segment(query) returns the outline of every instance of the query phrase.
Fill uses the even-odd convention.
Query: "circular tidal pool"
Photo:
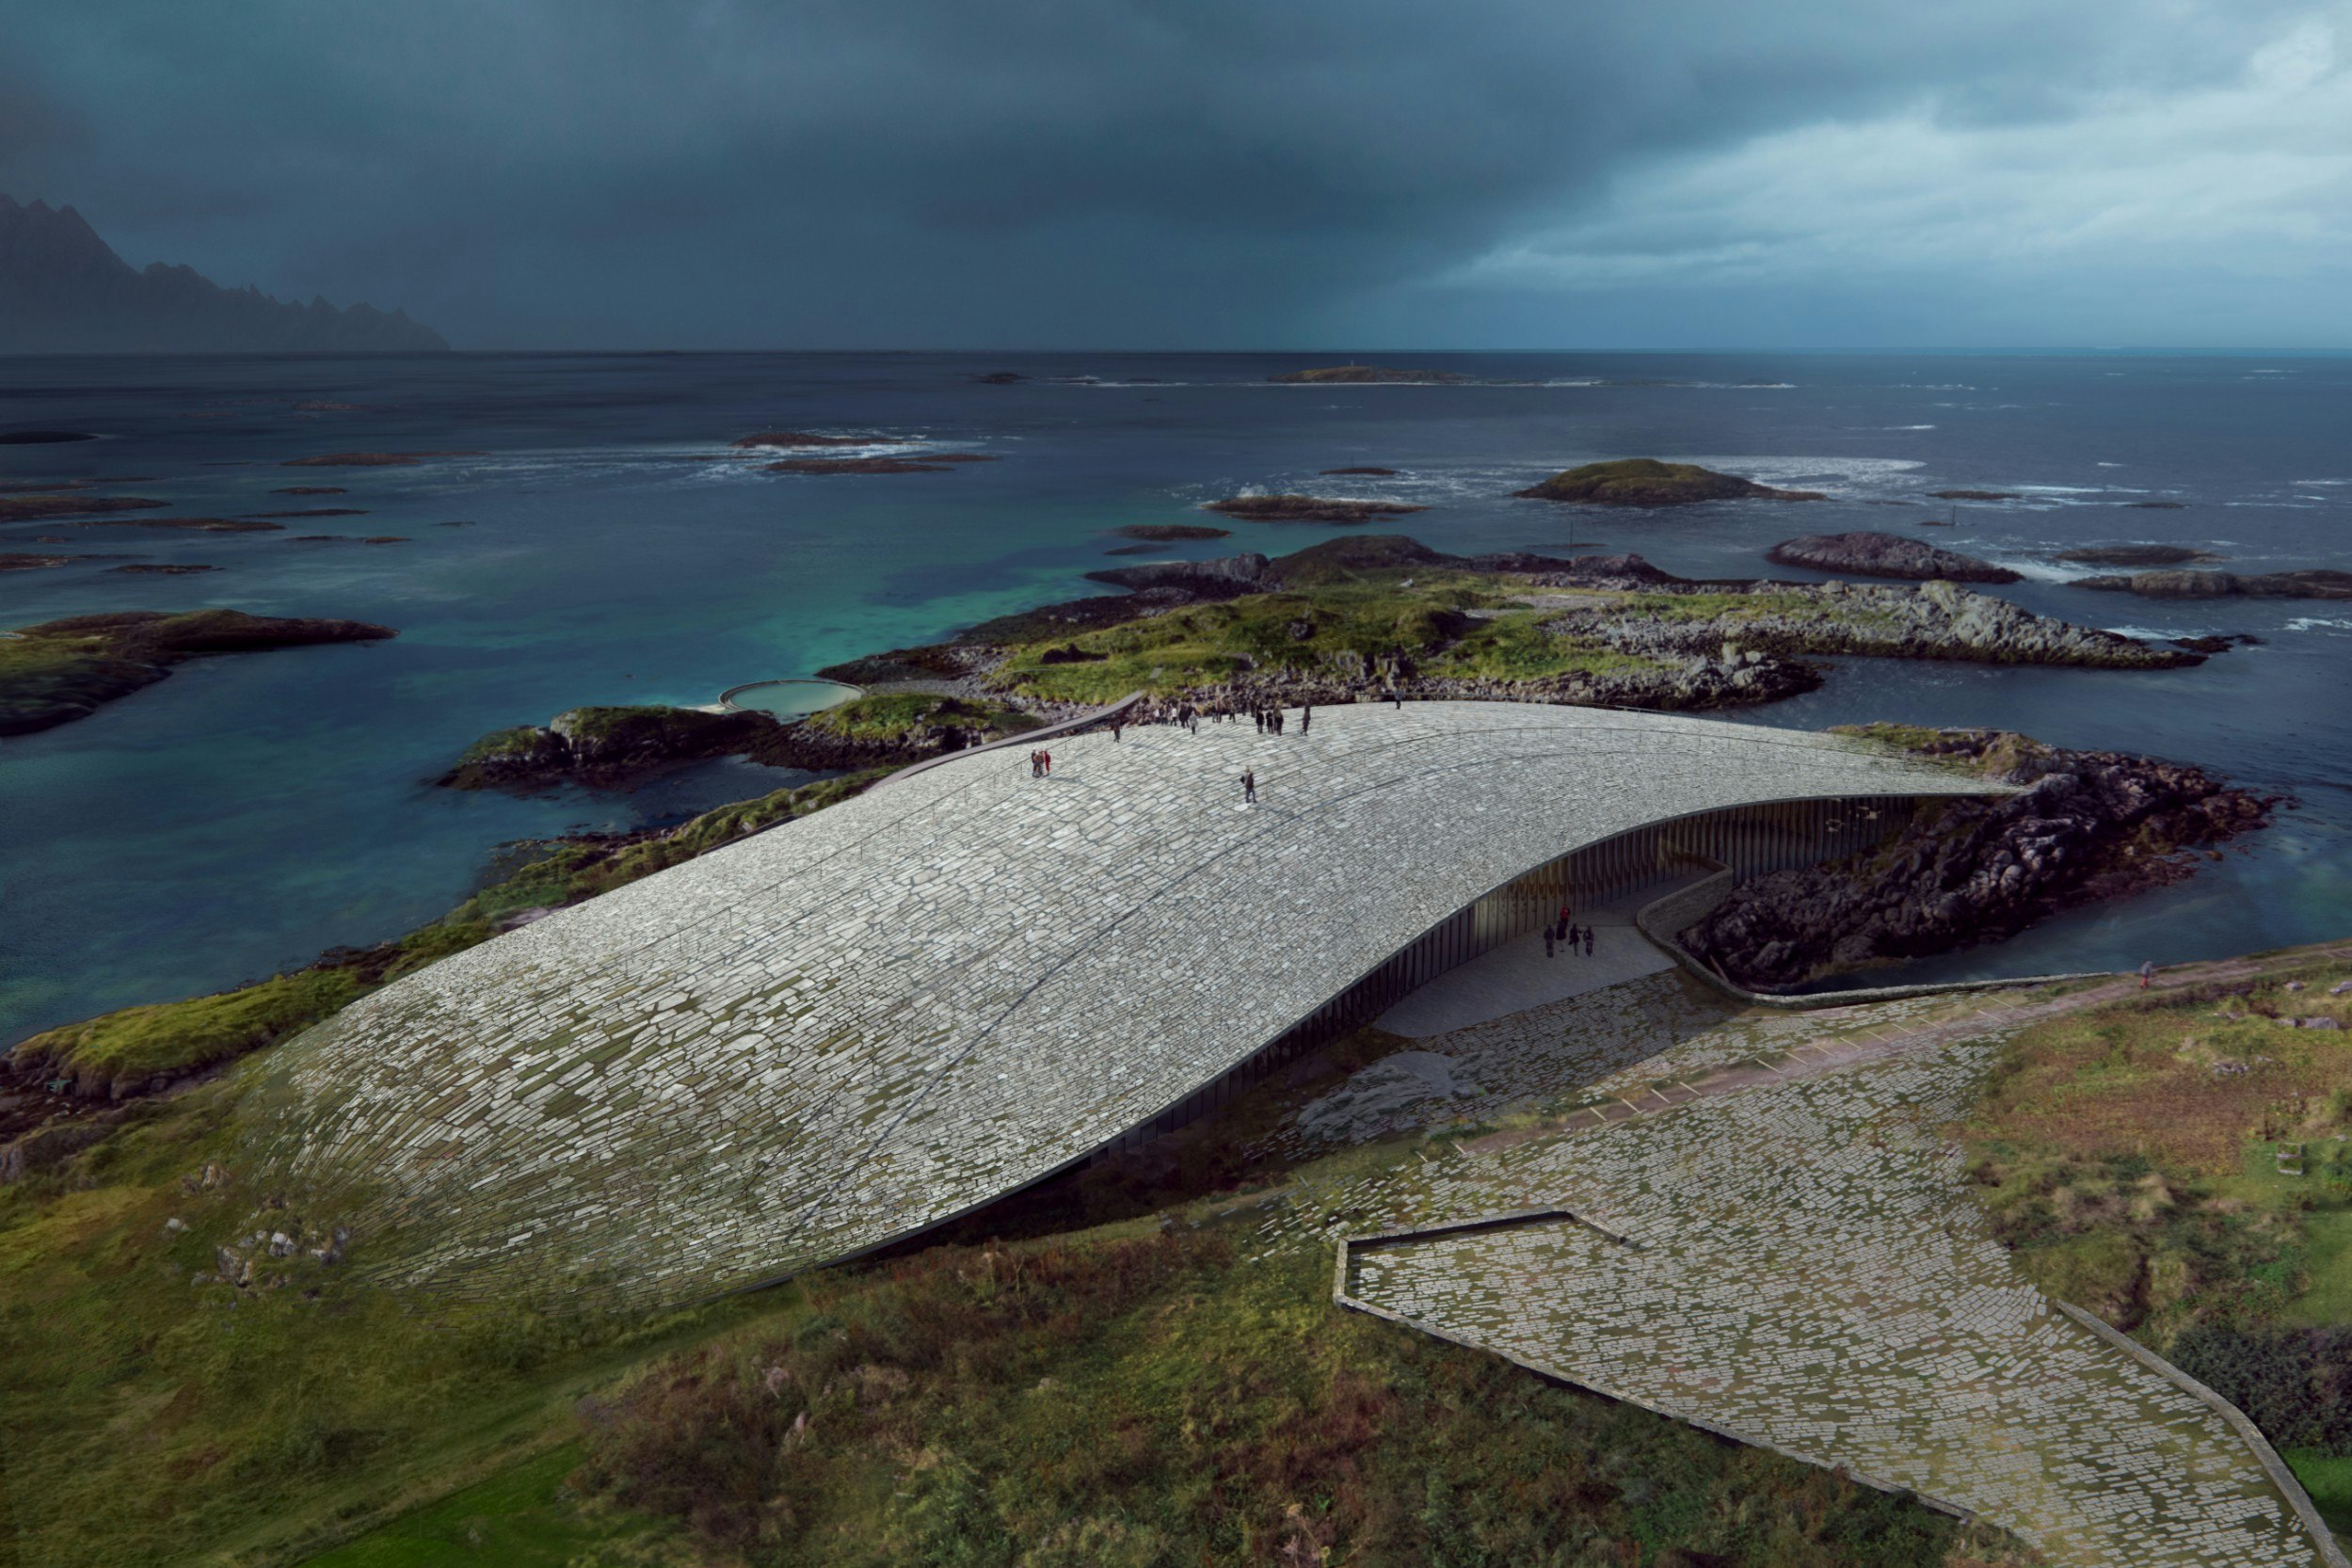
[[[728,709],[764,712],[783,720],[797,719],[864,696],[862,687],[821,679],[800,678],[755,682],[734,687],[722,694],[719,704]]]

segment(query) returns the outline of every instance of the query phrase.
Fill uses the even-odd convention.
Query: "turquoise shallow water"
[[[200,578],[126,577],[101,561],[0,577],[0,627],[96,610],[216,605],[379,620],[402,629],[396,642],[200,661],[83,723],[0,743],[0,1041],[105,1008],[212,989],[412,928],[463,897],[502,842],[574,828],[658,823],[792,781],[739,763],[712,763],[621,796],[568,791],[524,800],[426,785],[477,734],[589,701],[712,702],[723,689],[943,634],[984,616],[1084,592],[1121,523],[1198,520],[1197,503],[1244,488],[1336,489],[1429,505],[1399,526],[1443,549],[1630,549],[1684,574],[1755,575],[1769,543],[1794,534],[1913,524],[1938,488],[1995,488],[2024,499],[1960,509],[1938,540],[2030,571],[2009,597],[2069,618],[2157,632],[2254,632],[2267,641],[2191,670],[2136,676],[1851,662],[1820,693],[1740,716],[1803,728],[1864,718],[2009,725],[2067,744],[2129,747],[2200,761],[2301,798],[2279,827],[2183,886],[2063,919],[2005,946],[1937,962],[1950,973],[2125,965],[2352,934],[2352,729],[2344,720],[2352,609],[2288,600],[2164,605],[2072,588],[2045,555],[2068,544],[2164,539],[2216,549],[2245,570],[2344,565],[2352,509],[2352,365],[2343,361],[2072,357],[1461,357],[1433,361],[1500,384],[1457,387],[1285,388],[1263,378],[1300,360],[1241,356],[465,356],[422,360],[13,360],[0,392],[0,428],[64,425],[104,438],[70,446],[0,447],[0,484],[79,475],[202,516],[354,505],[364,517],[286,520],[285,533],[221,536],[53,524],[0,526],[0,551],[62,534],[71,549],[221,566]],[[1690,458],[1832,493],[1828,502],[1593,518],[1508,494],[1567,463],[1638,453]],[[939,474],[817,477],[763,473],[725,443],[772,427],[858,432],[999,457]],[[402,469],[283,469],[285,458],[335,450],[478,450]],[[1329,530],[1235,523],[1233,539],[1166,547],[1163,556],[1296,549]],[[975,383],[1000,367],[1096,382]],[[1324,467],[1396,466],[1398,478],[1319,479]],[[290,485],[341,486],[344,497],[275,496]]]

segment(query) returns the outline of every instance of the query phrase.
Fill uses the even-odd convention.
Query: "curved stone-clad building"
[[[354,1210],[376,1268],[472,1293],[580,1285],[635,1300],[675,1301],[756,1283],[856,1253],[937,1223],[1202,1105],[1287,1045],[1356,1022],[1418,981],[1543,921],[1564,897],[1590,900],[1672,875],[1681,849],[1757,870],[1860,847],[1920,799],[1998,792],[1969,776],[1831,737],[1670,716],[1521,704],[1424,703],[1326,709],[1277,737],[1232,722],[1058,739],[1050,779],[1032,778],[1022,747],[964,756],[531,924],[390,985],[273,1052],[256,1105],[258,1157],[277,1173]],[[1243,769],[1256,771],[1257,804],[1242,803]]]

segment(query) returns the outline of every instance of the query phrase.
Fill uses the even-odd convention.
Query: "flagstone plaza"
[[[2022,1535],[2056,1564],[2192,1568],[2341,1564],[2227,1415],[2040,1295],[1992,1238],[1944,1128],[1963,1114],[2007,1035],[2040,1009],[2021,997],[1887,1003],[1806,1018],[1735,1016],[1709,1028],[1670,984],[1641,982],[1417,1043],[1481,1070],[1504,1024],[1518,1032],[1516,1058],[1552,1061],[1556,1072],[1512,1085],[1522,1096],[1570,1093],[1621,1115],[1567,1113],[1560,1132],[1458,1145],[1338,1186],[1301,1183],[1260,1226],[1266,1246],[1338,1245],[1341,1304],[1509,1358],[1532,1369],[1988,1520]],[[1579,1022],[1604,1006],[1651,1015],[1653,1049],[1635,1060],[1573,1064]]]
[[[1241,723],[1144,727],[1055,740],[1052,777],[1033,778],[1019,749],[961,757],[531,924],[397,982],[273,1052],[260,1094],[259,1160],[358,1216],[392,1276],[477,1293],[561,1285],[639,1302],[674,1301],[772,1279],[913,1233],[1039,1178],[1195,1097],[1398,953],[1528,869],[1668,819],[1762,803],[1988,793],[1980,779],[1832,737],[1678,717],[1529,704],[1431,703],[1329,708],[1272,737]],[[1256,772],[1258,804],[1243,806],[1242,770]]]

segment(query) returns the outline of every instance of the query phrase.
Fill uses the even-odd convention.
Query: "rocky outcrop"
[[[2012,493],[1973,488],[1956,488],[1929,492],[1933,497],[1949,501],[1995,502],[2021,499],[2018,495]]]
[[[2328,569],[2313,569],[2266,574],[2243,574],[2200,570],[2155,570],[2121,576],[2102,576],[2081,579],[2073,585],[2096,590],[2127,592],[2143,597],[2172,600],[2240,597],[2338,600],[2352,599],[2352,572]]]
[[[1278,384],[1342,385],[1381,384],[1448,385],[1469,383],[1474,378],[1458,374],[1434,369],[1402,368],[1349,364],[1335,366],[1313,367],[1272,375],[1268,381]]]
[[[1880,847],[1848,860],[1768,875],[1748,883],[1682,936],[1692,952],[1741,984],[1766,990],[2002,939],[2060,909],[2185,878],[2199,850],[2267,824],[2276,801],[2235,788],[2195,767],[2120,753],[2067,751],[1998,730],[1910,731],[1910,749],[1963,763],[1978,774],[2019,786],[2019,792],[2002,799],[1966,799],[1925,807]]]
[[[1260,553],[1247,552],[1236,556],[1192,562],[1169,562],[1096,570],[1086,574],[1090,580],[1135,589],[1160,587],[1200,588],[1211,592],[1229,584],[1248,590],[1272,585],[1270,558]]]
[[[1820,492],[1781,490],[1693,465],[1638,458],[1589,464],[1563,472],[1533,487],[1513,493],[1519,497],[1602,505],[1645,508],[1729,500],[1754,499],[1784,501],[1825,499]]]
[[[0,194],[0,353],[185,352],[446,352],[450,345],[438,333],[396,310],[388,314],[361,302],[341,311],[315,295],[308,304],[279,301],[252,288],[222,289],[188,267],[154,264],[139,271],[123,263],[72,206],[53,209],[39,200],[24,206]]]
[[[0,736],[31,733],[85,717],[104,704],[166,679],[172,665],[194,657],[332,643],[375,641],[398,635],[394,629],[371,623],[328,619],[259,616],[232,610],[216,609],[185,613],[133,612],[80,616],[21,628],[13,638],[0,642]]]
[[[1121,526],[1111,531],[1116,536],[1149,542],[1196,541],[1231,536],[1232,531],[1208,525],[1146,523]]]
[[[1315,497],[1296,494],[1232,497],[1206,504],[1205,509],[1240,520],[1262,522],[1316,522],[1353,524],[1427,510],[1419,505],[1354,499]]]
[[[2223,558],[2211,552],[2182,546],[2134,544],[2127,545],[2085,547],[2059,552],[2054,558],[2062,563],[2146,568],[2177,566],[2216,561]]]
[[[1328,469],[1320,472],[1321,476],[1394,476],[1400,472],[1392,468],[1374,466],[1352,466]]]
[[[1914,580],[2005,584],[2021,580],[2017,572],[1912,538],[1877,532],[1858,531],[1784,540],[1768,551],[1767,558],[1775,564],[1868,576]]]
[[[1575,610],[1549,625],[1561,632],[1595,638],[1625,652],[1653,657],[1699,654],[1723,643],[1779,656],[1840,655],[2120,669],[2160,669],[2201,664],[2202,656],[2184,649],[2153,647],[2117,633],[2041,616],[1997,598],[1969,592],[1947,582],[1932,582],[1916,588],[1867,584],[1700,584],[1666,587],[1662,593],[1722,606],[1714,616],[1628,616],[1615,606]]]
[[[545,727],[524,727],[493,732],[473,744],[452,770],[434,781],[440,786],[459,789],[539,788],[568,777],[593,784],[612,784],[681,762],[750,751],[772,740],[783,727],[770,715],[757,712],[714,713],[696,709],[647,705],[584,707],[559,713]]]

